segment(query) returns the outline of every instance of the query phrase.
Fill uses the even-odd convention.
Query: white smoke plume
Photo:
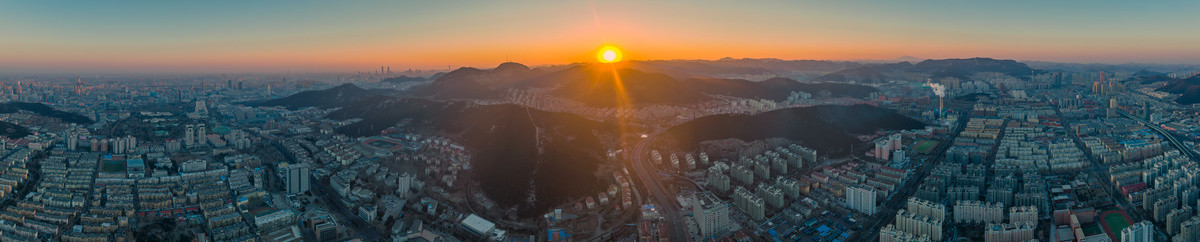
[[[939,97],[944,97],[945,95],[945,88],[942,84],[938,83],[927,83],[923,86],[927,86],[931,88],[935,94]]]

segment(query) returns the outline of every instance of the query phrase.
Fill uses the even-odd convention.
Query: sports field
[[[1107,230],[1106,232],[1117,241],[1121,240],[1120,231],[1130,226],[1130,222],[1128,216],[1124,211],[1116,210],[1110,210],[1102,213],[1101,217],[1104,226]]]
[[[920,153],[925,154],[929,154],[935,146],[937,143],[936,141],[926,140],[921,140],[915,145],[914,149]]]

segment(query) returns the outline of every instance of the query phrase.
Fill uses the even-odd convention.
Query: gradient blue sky
[[[514,1],[0,1],[0,71],[14,72],[129,71],[147,72],[206,71],[338,71],[373,70],[384,64],[396,68],[444,68],[448,65],[490,67],[507,60],[537,65],[590,61],[596,48],[607,43],[623,47],[629,59],[714,59],[724,57],[855,60],[860,59],[890,59],[908,55],[922,58],[985,57],[1025,60],[1116,63],[1136,62],[1200,64],[1200,1],[706,1]]]

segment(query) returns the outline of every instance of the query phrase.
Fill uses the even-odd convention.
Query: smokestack
[[[938,110],[938,112],[940,116],[944,109],[944,104],[945,88],[942,84],[938,83],[927,83],[923,86],[927,86],[931,88],[935,95],[939,96],[939,106],[937,112]]]

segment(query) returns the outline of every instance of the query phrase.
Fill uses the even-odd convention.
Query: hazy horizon
[[[700,3],[678,1],[643,3],[620,1],[587,2],[363,2],[337,3],[305,1],[285,3],[227,2],[168,3],[148,1],[97,2],[0,2],[0,30],[7,34],[0,44],[0,71],[30,73],[103,72],[128,73],[325,72],[368,71],[385,65],[400,70],[469,66],[489,68],[509,60],[533,66],[591,61],[592,50],[604,44],[615,44],[626,50],[628,60],[763,58],[847,61],[888,60],[906,56],[934,59],[979,57],[1071,63],[1123,64],[1127,63],[1200,64],[1200,33],[1189,31],[1200,18],[1187,10],[1200,6],[1198,2],[1176,1],[1154,3],[1068,1],[1045,3],[1030,0],[1000,3],[940,1],[908,2],[870,1],[838,2],[792,2],[772,4],[722,2]]]
[[[160,69],[132,69],[108,68],[61,70],[7,70],[0,66],[0,76],[11,75],[62,75],[66,76],[89,75],[217,75],[296,74],[350,74],[364,72],[368,73],[380,71],[380,67],[392,67],[391,71],[394,76],[399,76],[411,69],[407,67],[387,66],[381,66],[375,65],[352,69],[323,69],[319,67],[301,68],[289,68],[281,67],[277,69],[270,68],[262,69],[225,69],[199,70],[187,67]],[[848,59],[844,60],[830,59],[785,59],[765,57],[761,58],[742,58],[728,57],[709,59],[664,59],[628,60],[628,62],[681,61],[716,61],[727,58],[736,59],[775,59],[781,61],[812,61],[851,62],[865,64],[897,63],[906,61],[916,63],[925,60],[988,58],[1000,60],[1011,60],[984,56],[951,57],[935,59],[925,58],[918,58],[914,60],[904,60],[912,55],[889,59]],[[491,69],[508,62],[519,63],[534,68],[554,67],[597,62],[591,61],[535,64],[511,60],[509,61],[499,61],[492,64],[483,64],[471,66],[429,66],[425,68],[411,68],[412,71],[429,73],[415,76],[427,76],[433,73],[454,71],[462,68]],[[1200,63],[1159,63],[1137,62],[1112,63],[1094,62],[1068,62],[1037,60],[1030,60],[1010,59],[1020,63],[1029,64],[1034,62],[1041,63],[1081,65],[1101,65],[1114,66],[1131,65],[1154,66],[1165,68],[1200,68]]]

